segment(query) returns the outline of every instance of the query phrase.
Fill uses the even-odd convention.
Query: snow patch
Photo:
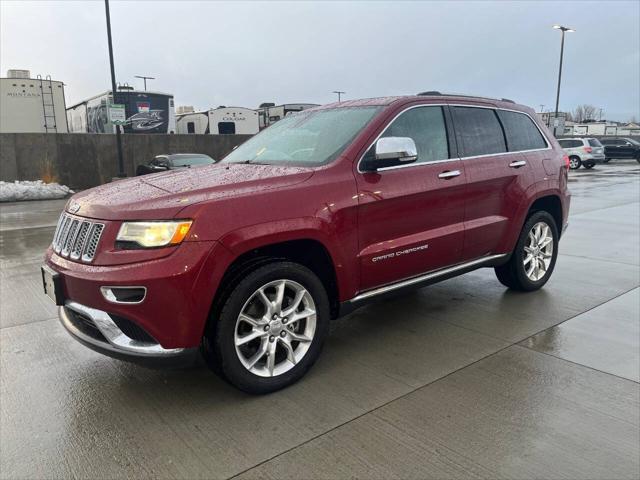
[[[45,183],[40,180],[37,181],[22,181],[8,182],[0,181],[0,202],[4,202],[28,200],[36,200],[59,199],[63,198],[75,192],[66,186],[55,183]]]

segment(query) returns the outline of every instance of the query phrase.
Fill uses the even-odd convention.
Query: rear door
[[[418,153],[417,162],[403,166],[381,169],[376,172],[356,173],[359,202],[358,218],[361,276],[361,290],[369,289],[450,265],[458,263],[462,252],[464,232],[465,177],[462,162],[456,158],[454,140],[449,135],[446,106],[418,106],[406,110],[394,119],[380,136],[410,137],[415,141]],[[373,147],[364,155],[373,155]]]
[[[525,155],[519,152],[515,141],[511,152],[509,152],[502,120],[495,109],[475,106],[452,106],[451,107],[459,151],[464,164],[467,178],[467,192],[465,212],[465,233],[462,260],[467,261],[498,252],[498,248],[507,235],[517,213],[518,207],[533,177],[531,167]],[[509,116],[504,117],[509,129],[518,132],[520,118]]]

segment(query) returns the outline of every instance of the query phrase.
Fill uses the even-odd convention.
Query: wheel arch
[[[558,231],[562,233],[565,217],[561,195],[561,191],[557,189],[545,189],[539,191],[534,195],[529,196],[521,202],[517,215],[513,220],[514,228],[511,229],[509,235],[505,239],[498,251],[508,253],[512,252],[520,235],[522,228],[533,212],[541,210],[549,211],[556,222]],[[539,188],[539,185],[532,185],[531,189]],[[568,209],[568,203],[566,208]]]
[[[556,194],[548,194],[535,199],[529,207],[524,222],[534,213],[538,211],[546,211],[551,214],[555,221],[558,232],[562,232],[563,222],[563,212],[561,198]]]
[[[342,291],[346,288],[354,288],[341,281],[340,277],[351,278],[339,269],[341,265],[343,269],[346,264],[341,257],[341,253],[331,249],[329,240],[320,229],[311,227],[307,221],[296,222],[296,228],[285,228],[292,223],[286,222],[276,232],[272,224],[267,226],[256,225],[228,234],[219,241],[233,256],[225,270],[212,301],[208,324],[217,317],[224,300],[239,281],[250,271],[262,265],[276,261],[291,261],[303,265],[316,274],[325,287],[330,303],[332,317],[337,317]]]

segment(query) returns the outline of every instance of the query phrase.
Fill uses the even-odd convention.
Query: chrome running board
[[[404,280],[398,282],[373,289],[359,294],[348,302],[351,303],[358,303],[376,296],[392,292],[396,290],[428,282],[439,278],[448,276],[460,271],[467,270],[471,270],[507,257],[510,254],[497,254],[487,256],[468,262],[456,265]]]

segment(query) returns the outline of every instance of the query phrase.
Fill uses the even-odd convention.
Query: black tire
[[[538,211],[531,214],[527,219],[523,227],[518,241],[509,261],[505,264],[495,268],[495,272],[498,279],[501,283],[511,289],[521,291],[532,291],[540,289],[549,279],[554,269],[558,253],[558,244],[559,238],[558,229],[552,215],[545,211]],[[539,279],[535,281],[528,277],[523,263],[525,259],[525,248],[529,234],[533,227],[540,222],[545,223],[550,229],[553,239],[553,250],[550,263],[544,275]]]
[[[593,163],[583,163],[583,167],[586,169],[591,169],[596,165]]]
[[[579,169],[582,164],[582,162],[580,158],[576,156],[571,156],[570,158],[569,156],[570,164],[570,168],[571,170],[575,170]]]
[[[605,163],[609,163],[611,159],[610,158],[606,158],[602,161]]]
[[[238,389],[251,394],[264,394],[276,391],[294,383],[306,374],[318,358],[329,330],[330,316],[329,300],[324,286],[318,277],[310,270],[302,265],[287,261],[276,261],[268,264],[259,266],[245,275],[222,301],[219,309],[213,309],[220,312],[217,319],[212,319],[203,339],[202,349],[204,358],[212,370]],[[234,338],[238,327],[236,323],[243,308],[257,290],[265,285],[278,280],[287,280],[297,283],[306,289],[315,304],[315,333],[307,351],[299,361],[286,372],[270,377],[261,376],[250,371],[243,365],[236,350]],[[281,345],[277,336],[275,340],[276,345]]]

